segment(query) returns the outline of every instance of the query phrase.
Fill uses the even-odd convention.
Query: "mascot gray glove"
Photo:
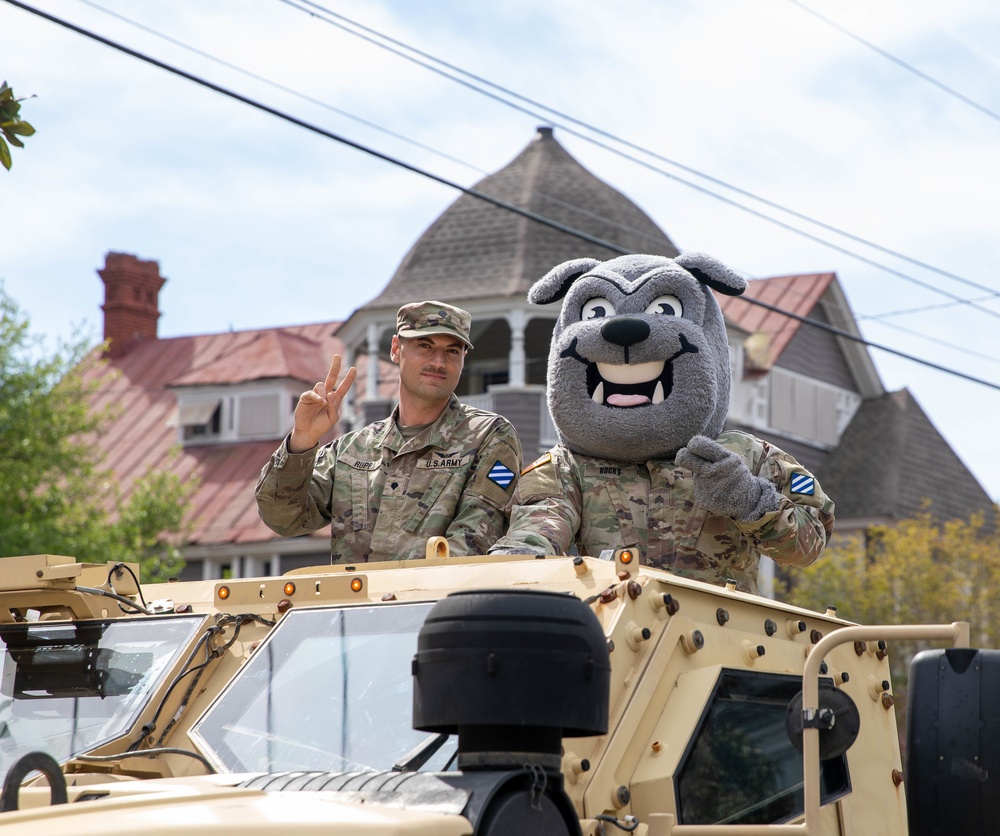
[[[776,487],[766,479],[754,475],[741,458],[715,441],[705,436],[695,435],[676,455],[675,463],[692,471],[696,503],[709,510],[745,522],[758,521],[764,514],[778,509],[780,501]]]

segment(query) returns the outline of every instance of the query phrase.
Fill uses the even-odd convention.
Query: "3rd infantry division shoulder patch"
[[[806,495],[814,495],[815,487],[815,481],[814,477],[806,473],[797,473],[792,476],[790,484],[790,489],[791,493]]]
[[[505,465],[501,461],[497,460],[489,472],[488,477],[490,480],[505,490],[510,486],[515,476],[515,474]]]

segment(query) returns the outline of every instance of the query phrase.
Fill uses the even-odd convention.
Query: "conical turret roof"
[[[612,258],[620,254],[464,193],[427,229],[410,250],[381,294],[360,309],[393,307],[415,299],[478,299],[508,296],[524,298],[531,285],[558,263],[578,257]],[[665,233],[630,199],[589,172],[569,154],[552,135],[552,129],[542,127],[524,150],[507,166],[477,183],[474,189],[633,252],[675,256],[679,252]]]

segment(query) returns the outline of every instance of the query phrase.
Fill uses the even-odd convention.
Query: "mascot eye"
[[[598,297],[590,300],[585,303],[582,309],[581,320],[589,320],[607,317],[611,316],[615,314],[615,310],[612,304],[606,299]]]
[[[646,313],[677,317],[682,316],[683,312],[682,304],[678,298],[672,295],[661,295],[654,300],[646,309]]]

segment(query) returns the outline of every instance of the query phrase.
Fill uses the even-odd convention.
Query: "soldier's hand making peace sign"
[[[315,447],[322,438],[339,420],[342,401],[355,379],[357,371],[352,365],[346,372],[343,379],[338,383],[342,362],[341,355],[334,355],[328,374],[325,381],[317,382],[313,388],[302,393],[295,408],[293,429],[288,442],[289,452],[300,453]]]

